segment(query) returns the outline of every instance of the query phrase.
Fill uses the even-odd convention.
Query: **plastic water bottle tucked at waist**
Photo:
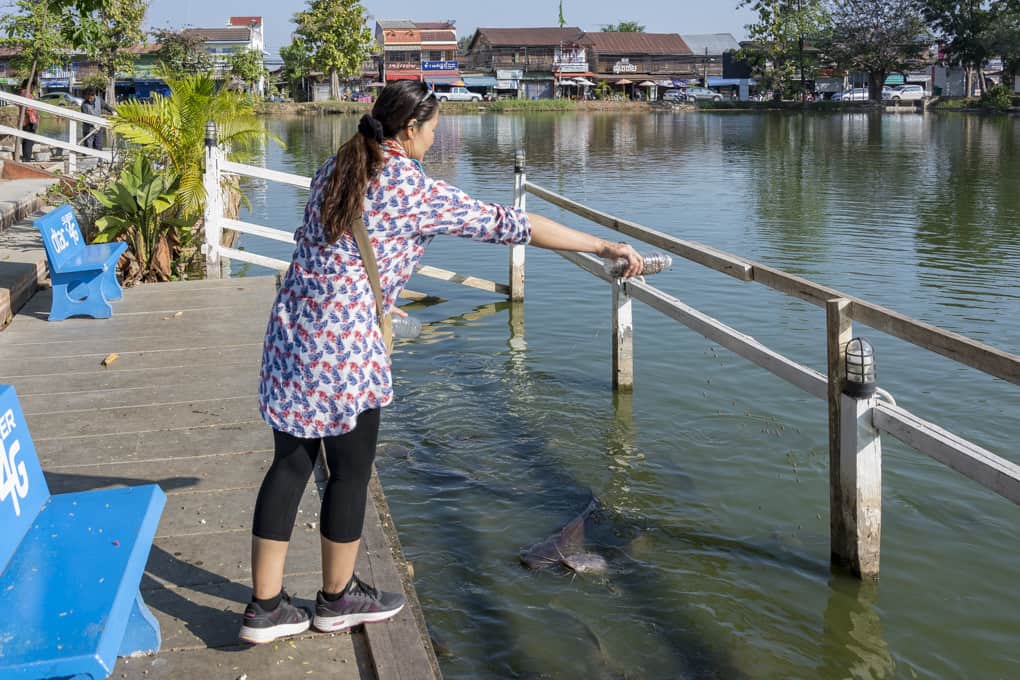
[[[422,322],[413,316],[401,317],[393,314],[391,321],[394,339],[412,339],[416,338],[421,334],[422,328]]]
[[[642,255],[644,265],[642,275],[646,275],[655,274],[665,270],[672,266],[672,257],[663,253],[655,252],[653,253],[647,253]],[[620,278],[627,267],[627,262],[626,258],[618,258],[614,259],[605,259],[603,263],[604,272],[616,278]]]

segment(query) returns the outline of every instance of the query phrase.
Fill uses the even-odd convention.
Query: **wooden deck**
[[[275,288],[272,276],[241,279],[145,285],[126,290],[111,319],[46,322],[50,301],[48,288],[35,295],[0,335],[0,382],[15,385],[53,493],[155,482],[169,495],[142,583],[143,596],[162,626],[163,646],[158,656],[119,660],[113,678],[290,678],[327,675],[340,678],[437,678],[440,673],[378,479],[373,480],[358,573],[379,588],[404,591],[412,605],[392,620],[341,634],[309,634],[257,648],[237,643],[241,613],[250,596],[250,526],[257,488],[272,456],[272,432],[259,418],[255,399],[263,333]],[[321,584],[318,533],[318,494],[313,479],[303,499],[287,562],[286,587],[309,606]],[[120,355],[108,368],[100,364],[111,352]]]

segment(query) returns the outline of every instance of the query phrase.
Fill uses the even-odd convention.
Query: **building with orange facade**
[[[457,35],[454,22],[420,22],[408,20],[378,20],[375,35],[381,51],[380,68],[380,80],[387,83],[399,80],[418,80],[427,82],[433,86],[462,84],[457,44]]]

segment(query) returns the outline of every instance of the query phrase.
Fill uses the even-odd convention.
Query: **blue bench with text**
[[[62,320],[75,315],[83,315],[95,318],[108,318],[113,315],[110,301],[122,299],[122,290],[116,278],[116,263],[128,247],[122,242],[86,245],[82,236],[77,219],[70,205],[66,204],[35,220],[34,224],[41,231],[51,275],[53,297],[49,320]]]
[[[141,598],[139,585],[166,498],[157,484],[81,492],[51,496],[13,386],[0,384],[0,602],[0,678],[107,678],[119,656],[158,652],[161,642],[159,626]]]

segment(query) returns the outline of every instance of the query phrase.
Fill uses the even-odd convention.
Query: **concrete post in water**
[[[76,120],[68,119],[68,143],[75,146],[78,142],[78,124]],[[67,169],[68,175],[74,175],[77,171],[77,156],[74,151],[68,150],[68,154]]]
[[[840,476],[843,524],[846,537],[840,543],[839,563],[860,578],[877,578],[879,574],[881,523],[881,438],[872,421],[875,406],[874,357],[869,344],[864,340],[855,338],[846,347],[847,378],[841,398],[840,447]]]
[[[509,279],[510,301],[524,301],[525,265],[525,245],[515,245],[510,248]],[[526,152],[522,149],[515,152],[515,177],[513,207],[520,210],[526,210]]]
[[[206,256],[208,278],[222,278],[219,249],[222,232],[223,205],[220,178],[220,164],[223,154],[217,143],[217,131],[215,123],[211,120],[206,123],[205,154],[205,172],[203,178],[203,184],[206,195],[206,204],[204,214],[204,227],[205,239],[201,250]]]
[[[614,390],[626,392],[633,390],[634,384],[633,359],[633,330],[632,299],[626,289],[626,283],[621,279],[617,279],[612,284],[612,344],[613,386]]]

